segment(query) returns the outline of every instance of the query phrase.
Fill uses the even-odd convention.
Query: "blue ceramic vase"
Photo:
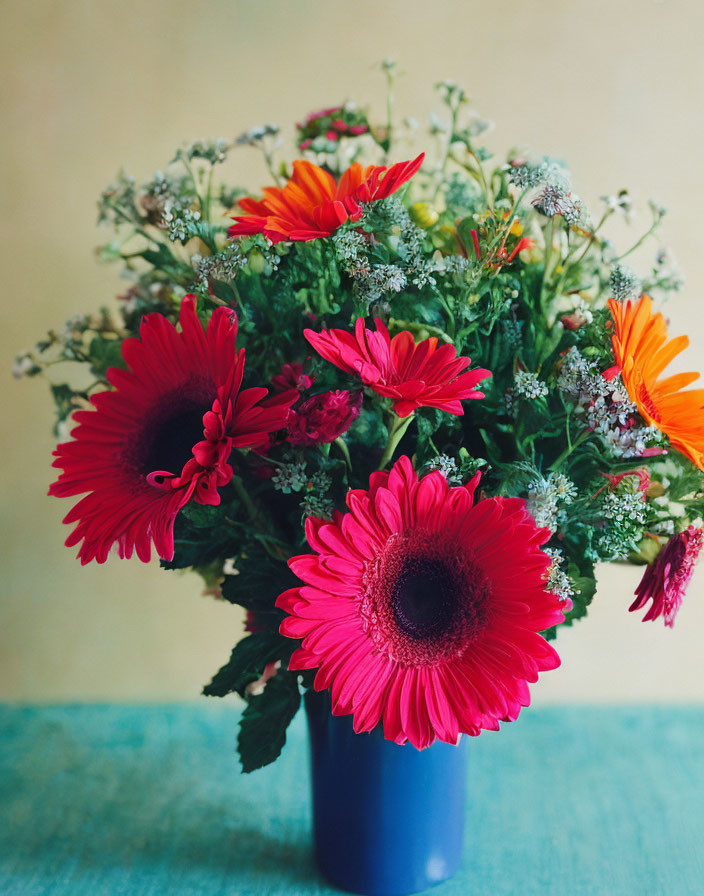
[[[369,734],[354,734],[351,716],[333,717],[328,694],[307,693],[306,708],[310,738],[313,800],[313,821],[316,858],[321,871],[332,883],[350,892],[372,896],[400,896],[418,892],[450,878],[458,868],[462,855],[469,739],[464,736],[458,746],[437,742],[421,752],[409,744],[400,746],[384,739],[380,726]]]

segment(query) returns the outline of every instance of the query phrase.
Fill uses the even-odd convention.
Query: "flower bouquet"
[[[99,255],[122,264],[131,285],[111,308],[79,315],[16,360],[16,375],[51,374],[60,437],[50,495],[78,499],[66,517],[81,562],[157,554],[165,570],[193,569],[212,594],[246,610],[245,634],[203,693],[245,698],[237,744],[244,772],[276,760],[304,693],[311,729],[316,837],[320,864],[344,887],[371,893],[412,892],[451,874],[460,856],[467,738],[516,718],[530,700],[528,684],[560,663],[553,641],[560,630],[584,616],[595,593],[595,563],[623,560],[646,567],[630,609],[672,627],[703,542],[704,390],[685,390],[699,374],[663,372],[688,343],[685,335],[668,340],[665,319],[653,306],[683,283],[668,252],[661,248],[640,278],[623,260],[656,235],[665,211],[650,202],[650,224],[627,249],[617,250],[607,236],[609,219],[632,214],[627,192],[607,196],[594,218],[574,192],[564,163],[511,150],[506,161],[494,159],[480,141],[489,124],[473,112],[456,84],[437,85],[445,116],[433,116],[427,133],[411,121],[396,123],[390,99],[394,64],[383,64],[389,87],[388,119],[379,126],[351,102],[313,114],[296,126],[296,161],[282,158],[278,127],[257,127],[233,140],[199,141],[179,150],[168,167],[141,186],[122,173],[100,198],[100,221],[115,231]],[[218,166],[244,145],[261,151],[271,185],[251,192],[218,182]],[[82,385],[54,375],[77,365],[87,372]]]

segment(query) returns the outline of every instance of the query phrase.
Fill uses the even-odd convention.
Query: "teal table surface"
[[[311,853],[306,731],[302,714],[294,720],[282,758],[273,766],[248,776],[240,775],[233,749],[239,712],[231,703],[206,702],[161,706],[0,707],[0,893],[21,896],[37,894],[153,896],[187,894],[210,896],[263,896],[337,893],[318,876]],[[500,733],[486,733],[472,742],[468,819],[464,864],[457,877],[429,891],[437,896],[575,894],[694,896],[704,893],[704,708],[663,707],[573,708],[530,709]]]

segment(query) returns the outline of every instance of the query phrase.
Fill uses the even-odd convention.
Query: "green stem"
[[[278,538],[269,531],[271,527],[264,518],[245,488],[243,481],[240,476],[234,476],[232,482],[236,493],[254,525],[255,532],[254,537],[258,539],[272,558],[284,562],[289,555],[286,549],[286,542]],[[273,548],[268,542],[273,542]]]
[[[162,241],[156,238],[151,235],[134,221],[133,219],[118,206],[112,203],[107,203],[111,209],[125,221],[134,227],[134,231],[141,236],[159,246],[165,245]]]
[[[244,506],[252,521],[261,529],[262,525],[261,515],[244,486],[242,479],[238,476],[234,476],[232,482],[238,497]]]
[[[386,126],[386,143],[387,147],[384,156],[384,161],[388,161],[392,143],[393,119],[394,92],[393,94],[394,80],[393,70],[386,70],[387,85],[386,108],[386,115],[387,119]]]
[[[555,216],[550,216],[546,230],[545,241],[545,261],[542,275],[538,306],[541,311],[543,307],[543,298],[547,284],[548,274],[553,252],[554,224]]]
[[[590,430],[584,430],[576,439],[569,444],[553,463],[549,467],[550,470],[557,470],[562,464],[572,453],[578,445],[586,439],[590,434]]]
[[[200,193],[199,184],[194,171],[187,158],[184,152],[181,155],[181,161],[185,168],[192,182],[195,194],[202,214],[204,209],[204,201]]]
[[[436,199],[442,185],[447,164],[451,157],[451,150],[455,135],[458,115],[459,111],[459,106],[451,107],[451,118],[448,139],[446,143],[439,171],[439,177],[435,192],[433,196],[433,201]]]
[[[486,179],[484,171],[481,162],[474,152],[469,153],[477,164],[477,169],[480,183],[484,192],[491,215],[494,217],[494,205],[493,194]]]
[[[530,192],[530,188],[524,188],[516,197],[508,215],[508,223],[506,235],[502,239],[502,241],[506,239],[516,218],[518,210],[527,194]]]
[[[474,151],[467,149],[468,155],[474,160],[476,167],[470,165],[458,158],[454,155],[450,155],[449,158],[474,178],[480,186],[486,199],[488,208],[493,218],[495,216],[494,207],[494,200],[493,193],[489,186],[481,163],[478,157]]]
[[[212,194],[213,167],[211,165],[208,175],[206,189],[202,211],[202,216],[205,223],[209,225],[210,221],[210,213]]]
[[[277,186],[281,184],[281,180],[274,167],[272,151],[262,146],[262,151],[265,163],[268,171]]]
[[[394,414],[394,420],[388,433],[387,443],[378,468],[379,470],[383,470],[393,457],[395,451],[413,419],[415,415],[412,413],[406,417],[402,418]]]
[[[612,209],[607,208],[604,214],[591,234],[584,249],[580,255],[576,258],[572,264],[575,266],[579,264],[584,258],[590,249],[594,242],[597,234],[612,212]]]
[[[350,471],[352,470],[352,465],[349,451],[348,447],[346,443],[342,437],[337,437],[334,441],[334,443],[340,451],[344,458],[345,462],[347,466]]]
[[[615,259],[616,264],[625,258],[640,247],[645,241],[649,237],[656,231],[660,224],[661,220],[661,219],[654,220],[651,226],[640,238],[635,244]]]
[[[249,315],[238,288],[234,279],[229,284],[241,313],[240,315],[242,319],[249,320]]]

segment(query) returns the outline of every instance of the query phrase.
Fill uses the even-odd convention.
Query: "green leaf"
[[[206,566],[216,559],[231,556],[235,553],[238,547],[234,530],[222,522],[220,514],[226,511],[222,504],[208,510],[193,502],[178,514],[174,526],[174,557],[171,561],[160,560],[161,568],[172,570]]]
[[[252,542],[234,562],[239,574],[227,577],[222,587],[223,598],[229,602],[257,612],[275,612],[274,603],[279,594],[301,582],[290,570],[285,562],[273,559],[260,543]]]
[[[270,629],[261,629],[249,635],[236,644],[227,663],[218,671],[209,684],[203,688],[203,695],[222,697],[234,692],[243,697],[247,685],[261,677],[267,664],[280,660],[286,664],[296,646],[295,642],[278,634]]]
[[[152,248],[148,248],[138,254],[147,262],[158,269],[168,267],[174,263],[178,263],[173,254],[165,244],[160,244],[157,249]]]
[[[296,674],[280,670],[275,676],[268,681],[262,693],[249,698],[248,704],[241,718],[238,740],[238,748],[243,772],[248,773],[267,765],[276,760],[280,754],[286,741],[286,731],[300,704],[300,695]]]
[[[686,466],[681,464],[677,474],[670,477],[671,481],[668,487],[668,498],[673,501],[680,501],[689,496],[701,493],[704,489],[704,475],[700,470],[686,462]]]
[[[182,508],[182,513],[192,527],[197,529],[206,528],[214,528],[217,524],[222,522],[222,510],[221,505],[201,505],[194,501]]]
[[[72,402],[76,391],[64,382],[59,384],[49,384],[56,407],[57,416],[59,421],[65,420],[75,408]]]
[[[98,377],[102,378],[109,367],[125,367],[125,363],[122,356],[122,341],[118,339],[107,339],[100,335],[96,335],[91,341],[89,348],[89,354],[91,361],[91,370]]]

